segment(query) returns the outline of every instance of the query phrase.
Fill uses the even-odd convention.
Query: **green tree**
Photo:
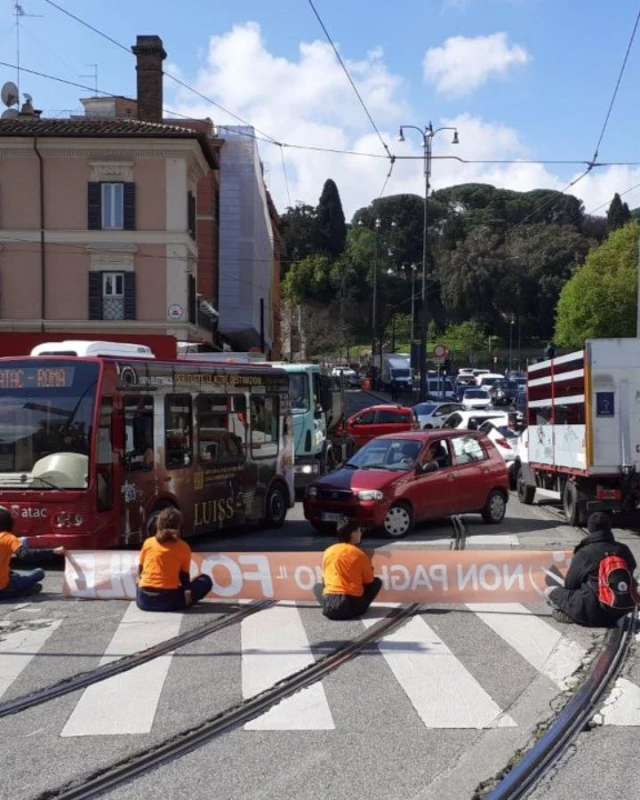
[[[312,254],[316,251],[318,235],[317,231],[318,227],[317,212],[314,206],[303,204],[299,204],[294,207],[290,207],[280,216],[280,231],[284,241],[283,264],[282,275],[286,275],[290,265]]]
[[[331,265],[329,259],[325,256],[316,254],[311,255],[292,265],[283,282],[283,294],[291,301],[297,304],[325,304],[333,299],[334,291],[331,280]]]
[[[324,184],[317,209],[317,247],[319,251],[328,254],[331,258],[336,258],[344,251],[346,240],[346,230],[345,219],[339,194],[336,184],[332,179],[327,179]]]
[[[607,227],[609,232],[616,230],[624,225],[631,220],[631,213],[627,204],[622,202],[619,194],[615,193],[607,213]]]
[[[444,335],[448,343],[455,351],[463,354],[469,357],[475,352],[485,349],[486,343],[486,336],[484,327],[477,322],[467,321],[456,325],[450,325],[446,330]]]
[[[561,293],[557,308],[555,343],[565,347],[582,347],[586,338],[635,336],[638,245],[640,226],[634,222],[613,232],[603,244],[590,252],[584,264],[565,285]]]

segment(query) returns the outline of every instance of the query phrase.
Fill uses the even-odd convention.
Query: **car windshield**
[[[464,398],[472,398],[487,399],[488,395],[487,391],[482,389],[469,389],[464,391]]]
[[[423,443],[415,440],[399,439],[377,439],[369,443],[362,448],[349,460],[348,465],[363,469],[409,470],[413,468]]]
[[[289,373],[289,390],[292,413],[297,414],[304,413],[309,410],[309,383],[306,373]]]
[[[427,403],[421,403],[414,406],[413,409],[414,413],[419,416],[426,416],[430,414],[437,408],[437,404]]]
[[[504,379],[495,377],[483,377],[481,380],[483,386],[490,386],[501,385]]]
[[[0,367],[0,487],[20,485],[20,489],[87,488],[93,417],[98,371],[97,364],[73,361],[31,361],[23,360]]]

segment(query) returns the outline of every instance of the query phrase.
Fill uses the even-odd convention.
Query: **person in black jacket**
[[[547,595],[553,608],[552,615],[557,621],[572,622],[591,627],[609,627],[627,613],[605,608],[601,605],[598,598],[598,574],[601,560],[608,555],[620,556],[626,561],[632,573],[636,568],[636,562],[629,548],[624,544],[616,542],[612,532],[610,516],[606,513],[596,512],[588,518],[588,535],[575,547],[573,557],[564,581],[564,587],[551,588]]]

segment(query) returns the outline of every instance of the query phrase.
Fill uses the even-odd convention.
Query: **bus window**
[[[97,511],[109,511],[113,505],[113,460],[112,437],[112,417],[113,413],[112,398],[104,397],[102,401],[98,434],[98,442],[96,462],[97,492]]]
[[[235,437],[242,449],[243,453],[246,453],[247,431],[248,425],[246,396],[238,394],[229,396],[229,424],[228,429]]]
[[[196,398],[196,417],[198,428],[198,454],[200,463],[207,465],[237,463],[243,461],[243,454],[242,439],[227,430],[228,424],[228,416],[227,398],[223,395],[201,395]]]
[[[124,396],[125,436],[125,467],[129,471],[152,470],[154,462],[154,439],[153,435],[154,423],[153,396]]]
[[[278,397],[264,396],[251,396],[251,450],[253,458],[258,458],[275,456],[278,451]]]
[[[165,459],[167,468],[180,468],[189,466],[192,461],[192,401],[190,395],[167,395],[165,399]]]
[[[298,373],[289,373],[289,384],[290,404],[293,414],[306,413],[309,409],[309,384],[307,374],[303,372]]]

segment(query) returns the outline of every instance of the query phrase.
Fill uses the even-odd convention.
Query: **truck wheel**
[[[507,502],[503,492],[497,490],[493,490],[488,497],[485,505],[481,512],[484,522],[491,524],[498,524],[503,520],[506,513],[506,508]]]
[[[576,485],[572,480],[567,480],[564,486],[562,498],[564,512],[568,523],[575,527],[582,527],[586,522],[586,511],[584,503],[581,499]]]
[[[519,501],[525,505],[529,505],[533,504],[535,496],[536,488],[534,485],[527,484],[521,469],[520,469],[518,474],[517,483],[517,492]]]
[[[284,524],[286,517],[288,503],[286,493],[280,486],[276,485],[270,490],[266,500],[265,515],[263,522],[264,527],[281,528]]]
[[[515,460],[512,464],[511,468],[508,470],[509,474],[509,488],[512,490],[516,490],[518,485],[518,480],[521,467],[519,460]]]

